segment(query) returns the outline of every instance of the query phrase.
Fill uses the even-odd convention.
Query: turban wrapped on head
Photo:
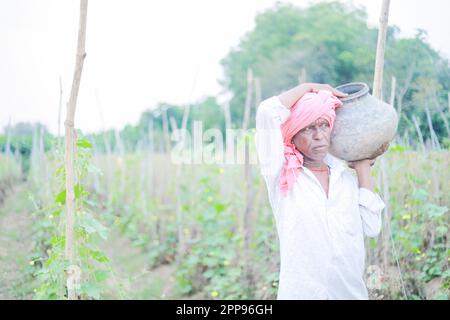
[[[333,128],[334,120],[336,116],[335,108],[342,106],[342,102],[329,91],[325,90],[320,90],[316,93],[311,92],[305,94],[302,98],[297,101],[291,109],[289,117],[281,126],[282,137],[283,137],[285,161],[282,170],[280,180],[280,187],[283,194],[286,195],[296,181],[297,176],[301,169],[303,162],[303,155],[297,150],[292,142],[293,137],[301,130],[320,118],[324,118],[328,123],[331,129]]]

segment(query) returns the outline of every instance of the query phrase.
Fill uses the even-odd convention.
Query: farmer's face
[[[320,118],[315,121],[305,128],[299,131],[293,138],[293,142],[297,150],[301,152],[304,156],[312,160],[323,160],[328,152],[330,144],[331,129],[327,121],[323,118]]]

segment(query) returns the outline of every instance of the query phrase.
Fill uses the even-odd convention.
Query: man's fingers
[[[340,91],[331,86],[332,85],[327,84],[311,83],[310,86],[310,92],[312,92],[316,93],[321,90],[325,90],[329,91],[334,95],[337,97],[344,97],[348,96],[348,94]]]
[[[333,88],[332,91],[335,96],[340,97],[344,97],[348,96],[348,94],[340,91]]]

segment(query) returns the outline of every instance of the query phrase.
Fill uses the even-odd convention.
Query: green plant
[[[81,277],[78,290],[80,299],[97,299],[101,297],[102,287],[111,271],[106,255],[96,247],[96,242],[107,240],[107,230],[95,216],[95,203],[88,199],[89,193],[84,187],[82,183],[88,173],[96,172],[91,162],[91,150],[92,146],[88,140],[82,138],[77,141],[77,152],[75,162],[76,179],[75,192],[76,223],[75,230],[77,264],[80,268]],[[64,255],[65,240],[64,227],[65,193],[64,168],[61,153],[55,151],[55,161],[58,165],[56,171],[57,183],[62,190],[56,194],[54,202],[36,211],[38,222],[37,227],[41,242],[39,247],[41,251],[39,257],[34,257],[32,261],[36,268],[35,276],[37,277],[39,285],[35,290],[36,298],[41,299],[63,299],[66,295],[65,279],[69,264]],[[49,241],[45,238],[52,235]]]

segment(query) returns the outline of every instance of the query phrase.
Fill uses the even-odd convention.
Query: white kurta
[[[375,237],[379,234],[381,227],[381,212],[385,205],[381,198],[370,190],[358,187],[357,179],[341,160],[328,154],[324,160],[330,167],[329,193],[328,198],[319,181],[311,171],[303,167],[293,187],[286,196],[282,195],[279,186],[279,178],[284,160],[283,147],[280,125],[288,118],[290,112],[276,96],[262,102],[258,108],[256,119],[256,146],[262,174],[265,178],[270,202],[275,219],[280,245],[280,266],[278,299],[368,299],[368,294],[363,278],[365,262],[364,236]]]

